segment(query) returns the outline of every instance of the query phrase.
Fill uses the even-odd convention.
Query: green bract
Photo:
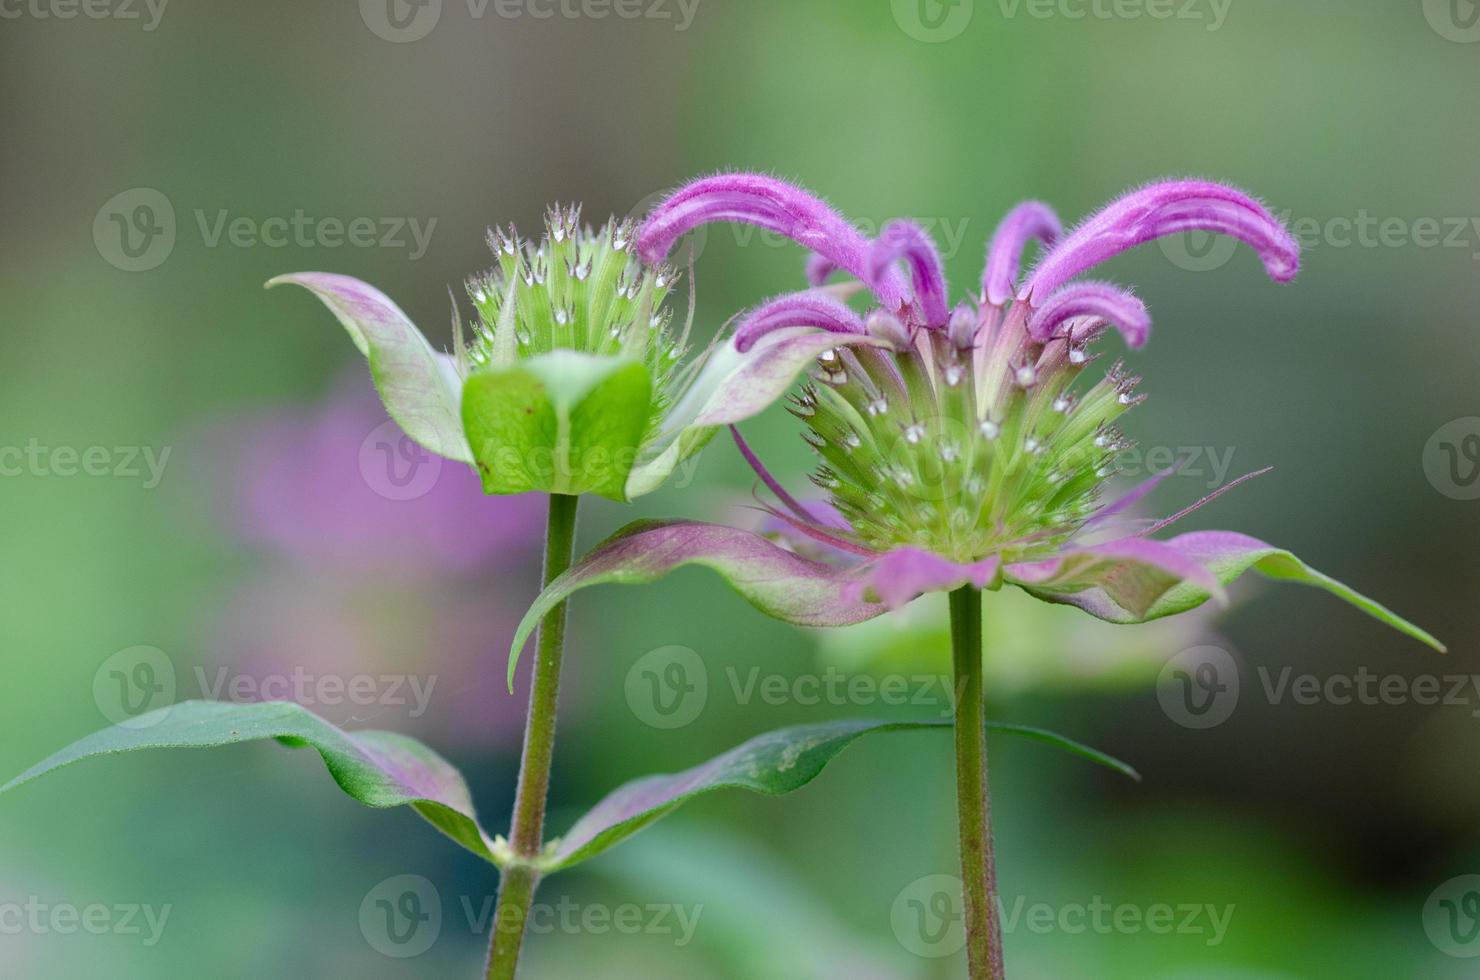
[[[537,491],[572,495],[591,493],[622,501],[657,489],[681,462],[699,451],[719,426],[747,419],[779,398],[801,370],[837,341],[824,331],[808,326],[785,327],[743,351],[725,339],[681,367],[689,329],[675,337],[666,303],[676,276],[666,267],[645,265],[634,256],[632,224],[613,220],[597,231],[581,225],[578,208],[550,210],[542,242],[522,242],[512,228],[488,236],[498,265],[466,283],[477,318],[466,331],[456,311],[453,354],[436,351],[393,301],[365,282],[332,273],[300,273],[277,277],[267,284],[294,283],[313,291],[337,317],[366,358],[387,411],[413,439],[435,454],[477,466],[486,493],[507,494]]]

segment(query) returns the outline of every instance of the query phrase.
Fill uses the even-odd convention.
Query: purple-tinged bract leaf
[[[491,842],[480,828],[467,785],[456,769],[433,751],[410,737],[379,731],[346,732],[292,702],[238,703],[187,701],[132,718],[127,726],[116,726],[91,734],[48,758],[0,788],[3,793],[55,770],[87,758],[148,749],[217,747],[271,738],[289,746],[315,748],[343,792],[374,809],[409,805],[433,826],[478,856],[496,863]]]

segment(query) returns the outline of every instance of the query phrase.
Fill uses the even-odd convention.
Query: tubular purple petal
[[[947,290],[943,267],[936,245],[922,227],[908,220],[896,220],[889,223],[873,244],[870,256],[870,282],[875,284],[875,291],[879,292],[878,283],[885,278],[897,260],[903,259],[909,264],[915,299],[928,327],[937,328],[944,326],[948,317]]]
[[[1108,283],[1096,282],[1078,282],[1060,289],[1034,310],[1029,322],[1029,332],[1034,341],[1043,342],[1061,335],[1065,324],[1076,319],[1087,318],[1112,324],[1121,332],[1130,347],[1139,348],[1145,344],[1150,331],[1150,318],[1144,303],[1127,291]]]
[[[1252,197],[1231,186],[1201,181],[1171,181],[1154,184],[1121,197],[1093,215],[1045,255],[1018,293],[1019,300],[1050,295],[1071,279],[1122,252],[1160,237],[1195,230],[1228,235],[1254,247],[1271,278],[1281,283],[1293,279],[1299,269],[1299,246],[1280,221]]]
[[[784,487],[769,471],[751,449],[735,425],[730,425],[729,429],[734,441],[742,456],[765,486],[788,508],[802,520],[815,524],[817,520],[804,505],[789,494]]]
[[[664,260],[679,237],[702,224],[717,221],[742,222],[785,235],[863,281],[874,282],[868,266],[869,242],[862,234],[820,199],[792,184],[762,174],[727,173],[695,180],[677,190],[653,210],[638,233],[638,253],[644,262],[656,264]],[[897,309],[907,298],[906,282],[894,271],[873,287],[884,304]]]
[[[814,253],[808,257],[805,268],[806,279],[811,286],[818,287],[825,285],[828,279],[838,266],[824,255]]]
[[[760,338],[776,330],[799,326],[816,327],[833,334],[864,334],[864,324],[859,315],[844,303],[826,293],[818,291],[804,291],[780,296],[768,301],[747,314],[736,329],[734,343],[737,351],[748,352]]]
[[[1035,201],[1027,201],[1015,207],[999,225],[994,234],[990,245],[982,283],[987,302],[994,306],[1003,306],[1012,296],[1023,253],[1029,241],[1036,239],[1051,247],[1062,233],[1062,226],[1056,214],[1048,205]]]

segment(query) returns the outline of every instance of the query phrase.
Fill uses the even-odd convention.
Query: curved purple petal
[[[1004,218],[995,231],[990,245],[982,283],[987,302],[994,306],[1003,306],[1012,297],[1023,253],[1029,241],[1038,239],[1046,246],[1052,246],[1062,233],[1062,227],[1057,215],[1048,205],[1035,201],[1028,201],[1018,205]]]
[[[825,256],[814,253],[808,257],[805,268],[806,279],[812,287],[823,287],[831,275],[837,268],[836,264]]]
[[[816,327],[831,333],[856,335],[865,333],[863,322],[859,315],[844,303],[825,292],[810,290],[778,296],[762,304],[744,317],[734,334],[734,343],[738,351],[747,353],[760,337],[779,329],[801,326]]]
[[[653,210],[638,232],[638,252],[643,261],[653,265],[664,260],[679,237],[702,224],[718,221],[746,223],[785,235],[865,282],[874,282],[868,268],[869,243],[866,237],[820,199],[791,183],[756,173],[726,173],[694,180],[673,193]],[[891,308],[898,308],[907,298],[907,286],[896,270],[873,286],[880,299]]]
[[[905,220],[896,220],[889,223],[873,244],[870,257],[870,282],[876,283],[884,278],[896,261],[903,259],[909,264],[914,294],[927,326],[937,328],[944,326],[948,317],[947,288],[943,266],[935,243],[919,224]]]
[[[1150,331],[1150,317],[1144,303],[1126,290],[1104,282],[1077,282],[1058,290],[1033,312],[1029,322],[1029,332],[1033,339],[1041,343],[1059,335],[1060,328],[1070,321],[1086,318],[1109,323],[1119,330],[1130,347],[1137,348],[1144,346]]]
[[[1232,236],[1254,247],[1271,278],[1282,283],[1294,278],[1299,269],[1299,246],[1280,221],[1255,199],[1234,187],[1205,181],[1171,181],[1154,184],[1120,197],[1092,216],[1044,256],[1018,293],[1019,300],[1048,296],[1071,279],[1118,254],[1159,237],[1195,230]]]
[[[845,597],[857,600],[876,598],[891,609],[897,609],[925,592],[952,591],[969,584],[984,589],[996,579],[1000,565],[998,557],[994,555],[972,563],[958,563],[931,552],[911,547],[905,547],[888,552],[854,570],[844,590]]]

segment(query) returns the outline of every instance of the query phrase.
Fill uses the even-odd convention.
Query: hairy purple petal
[[[733,439],[742,456],[761,481],[780,501],[803,521],[815,522],[816,518],[804,505],[789,494],[781,483],[769,471],[751,449],[735,425],[730,425],[729,429]]]
[[[837,268],[836,264],[825,256],[814,253],[808,257],[805,268],[806,279],[812,287],[823,287],[831,275]]]
[[[951,591],[968,584],[985,589],[996,577],[1001,563],[995,554],[974,563],[958,563],[931,552],[911,547],[891,551],[855,570],[844,592],[845,596],[855,600],[876,597],[891,609],[897,609],[925,592]]]
[[[1035,201],[1027,201],[1014,208],[999,225],[992,238],[983,277],[983,289],[987,302],[994,306],[1003,306],[1012,297],[1023,253],[1029,241],[1037,238],[1046,246],[1052,245],[1062,233],[1062,226],[1055,212],[1048,205]]]
[[[870,259],[870,282],[880,281],[899,259],[904,259],[910,267],[914,294],[927,326],[937,328],[944,326],[948,317],[947,290],[943,267],[936,245],[922,227],[908,220],[897,220],[889,223],[873,244]]]
[[[766,302],[745,316],[735,331],[734,343],[738,351],[747,353],[759,338],[773,331],[789,327],[803,326],[814,327],[836,334],[864,334],[864,324],[859,315],[844,303],[823,291],[811,290],[779,296]]]
[[[1155,522],[1140,533],[1144,535],[1152,534],[1178,521],[1215,500],[1223,494],[1248,481],[1271,472],[1274,468],[1270,466],[1244,475],[1223,485],[1190,506],[1186,507],[1172,515]]]
[[[1154,184],[1121,197],[1093,215],[1043,257],[1017,295],[1019,299],[1033,300],[1050,295],[1071,279],[1122,252],[1160,237],[1195,230],[1232,236],[1255,248],[1270,277],[1282,283],[1294,278],[1299,268],[1299,246],[1280,221],[1252,197],[1233,187],[1205,181],[1170,181]]]
[[[1179,469],[1183,461],[1160,471],[1111,502],[1099,508],[1087,519],[1084,526],[1088,528],[1101,524],[1110,518],[1121,514],[1133,508]]]
[[[1129,292],[1108,283],[1096,282],[1077,282],[1055,292],[1034,311],[1029,322],[1029,333],[1035,341],[1044,342],[1061,334],[1061,328],[1072,321],[1082,318],[1113,324],[1121,333],[1130,347],[1139,348],[1145,344],[1150,331],[1150,318],[1144,303]]]
[[[718,221],[747,223],[788,237],[866,282],[873,282],[868,263],[869,243],[866,237],[821,200],[795,185],[758,173],[726,173],[694,180],[673,193],[653,210],[638,233],[638,252],[643,261],[653,265],[664,260],[679,237],[702,224]],[[873,286],[878,296],[889,308],[897,308],[906,300],[907,288],[903,279],[895,270]]]

